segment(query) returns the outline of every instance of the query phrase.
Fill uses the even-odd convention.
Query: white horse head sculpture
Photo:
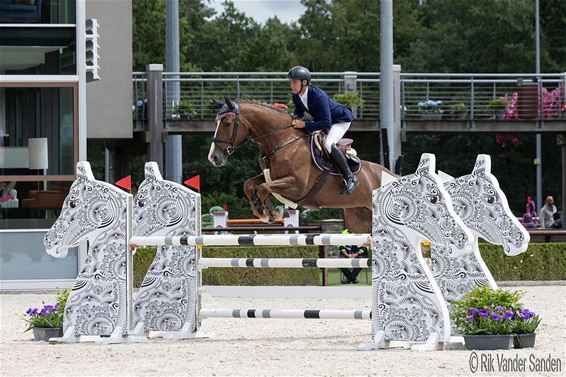
[[[451,197],[457,214],[470,229],[478,236],[494,244],[502,245],[506,254],[510,256],[516,255],[526,251],[530,238],[529,234],[512,213],[505,195],[501,189],[498,180],[491,172],[491,159],[489,155],[479,154],[472,173],[458,178],[454,178],[444,173],[438,172],[444,182],[445,187]]]

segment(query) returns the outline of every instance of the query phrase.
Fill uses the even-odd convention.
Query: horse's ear
[[[225,102],[229,109],[233,111],[234,109],[235,111],[235,105],[226,95],[224,98]]]
[[[382,187],[390,183],[394,182],[398,180],[399,179],[390,174],[385,171],[382,171],[381,180],[381,185]]]
[[[219,109],[222,108],[223,104],[214,98],[211,97],[211,100]]]
[[[440,170],[438,172],[439,177],[440,177],[442,182],[445,183],[454,180],[454,177],[453,177],[446,173]]]
[[[430,153],[423,153],[420,160],[419,165],[417,172],[421,172],[424,170],[431,174],[434,174],[436,167],[436,162],[435,155]]]
[[[155,162],[146,162],[144,168],[145,174],[145,178],[153,178],[156,180],[163,180],[162,176],[160,172],[158,164]]]
[[[96,179],[95,178],[92,172],[90,164],[88,161],[78,161],[77,164],[76,169],[76,173],[77,177],[81,177],[86,180],[90,181],[94,181]]]
[[[488,174],[492,173],[491,172],[491,159],[490,155],[484,154],[479,154],[477,157],[472,174],[482,172]]]

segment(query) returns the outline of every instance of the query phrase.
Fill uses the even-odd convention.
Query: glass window
[[[76,0],[0,0],[0,23],[36,24],[74,24],[76,18],[75,4]]]
[[[1,26],[0,31],[0,74],[15,75],[32,75],[36,74],[49,75],[74,75],[76,71],[76,49],[75,38],[76,32],[74,26],[49,27],[45,26],[27,26],[23,27]]]
[[[76,157],[76,123],[74,95],[75,91],[74,87],[8,87],[0,88],[0,151],[0,175],[4,177],[3,181],[7,180],[6,176],[51,176],[46,180],[53,180],[55,176],[73,176]]]

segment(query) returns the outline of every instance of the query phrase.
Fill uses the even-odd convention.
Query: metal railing
[[[399,81],[402,119],[427,120],[550,120],[566,119],[566,73],[546,74],[456,74],[406,73],[401,72]],[[222,99],[225,95],[232,99],[253,100],[270,103],[279,102],[292,106],[289,85],[284,72],[218,72],[172,73],[164,72],[163,77],[163,113],[166,120],[185,119],[212,120],[217,110],[211,103],[210,98]],[[379,73],[334,72],[330,73],[313,73],[313,84],[320,87],[332,95],[344,92],[346,87],[354,87],[365,103],[357,112],[357,119],[379,119]],[[136,71],[133,75],[133,120],[143,121],[147,116],[147,100],[146,73]],[[173,100],[173,86],[178,84],[180,88],[180,101]]]

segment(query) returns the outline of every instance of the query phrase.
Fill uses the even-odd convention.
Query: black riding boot
[[[343,174],[344,184],[344,188],[341,194],[344,195],[348,195],[352,193],[355,188],[359,185],[359,183],[355,175],[351,171],[347,163],[346,158],[342,152],[338,148],[335,144],[332,144],[331,151],[331,156],[334,161]]]

